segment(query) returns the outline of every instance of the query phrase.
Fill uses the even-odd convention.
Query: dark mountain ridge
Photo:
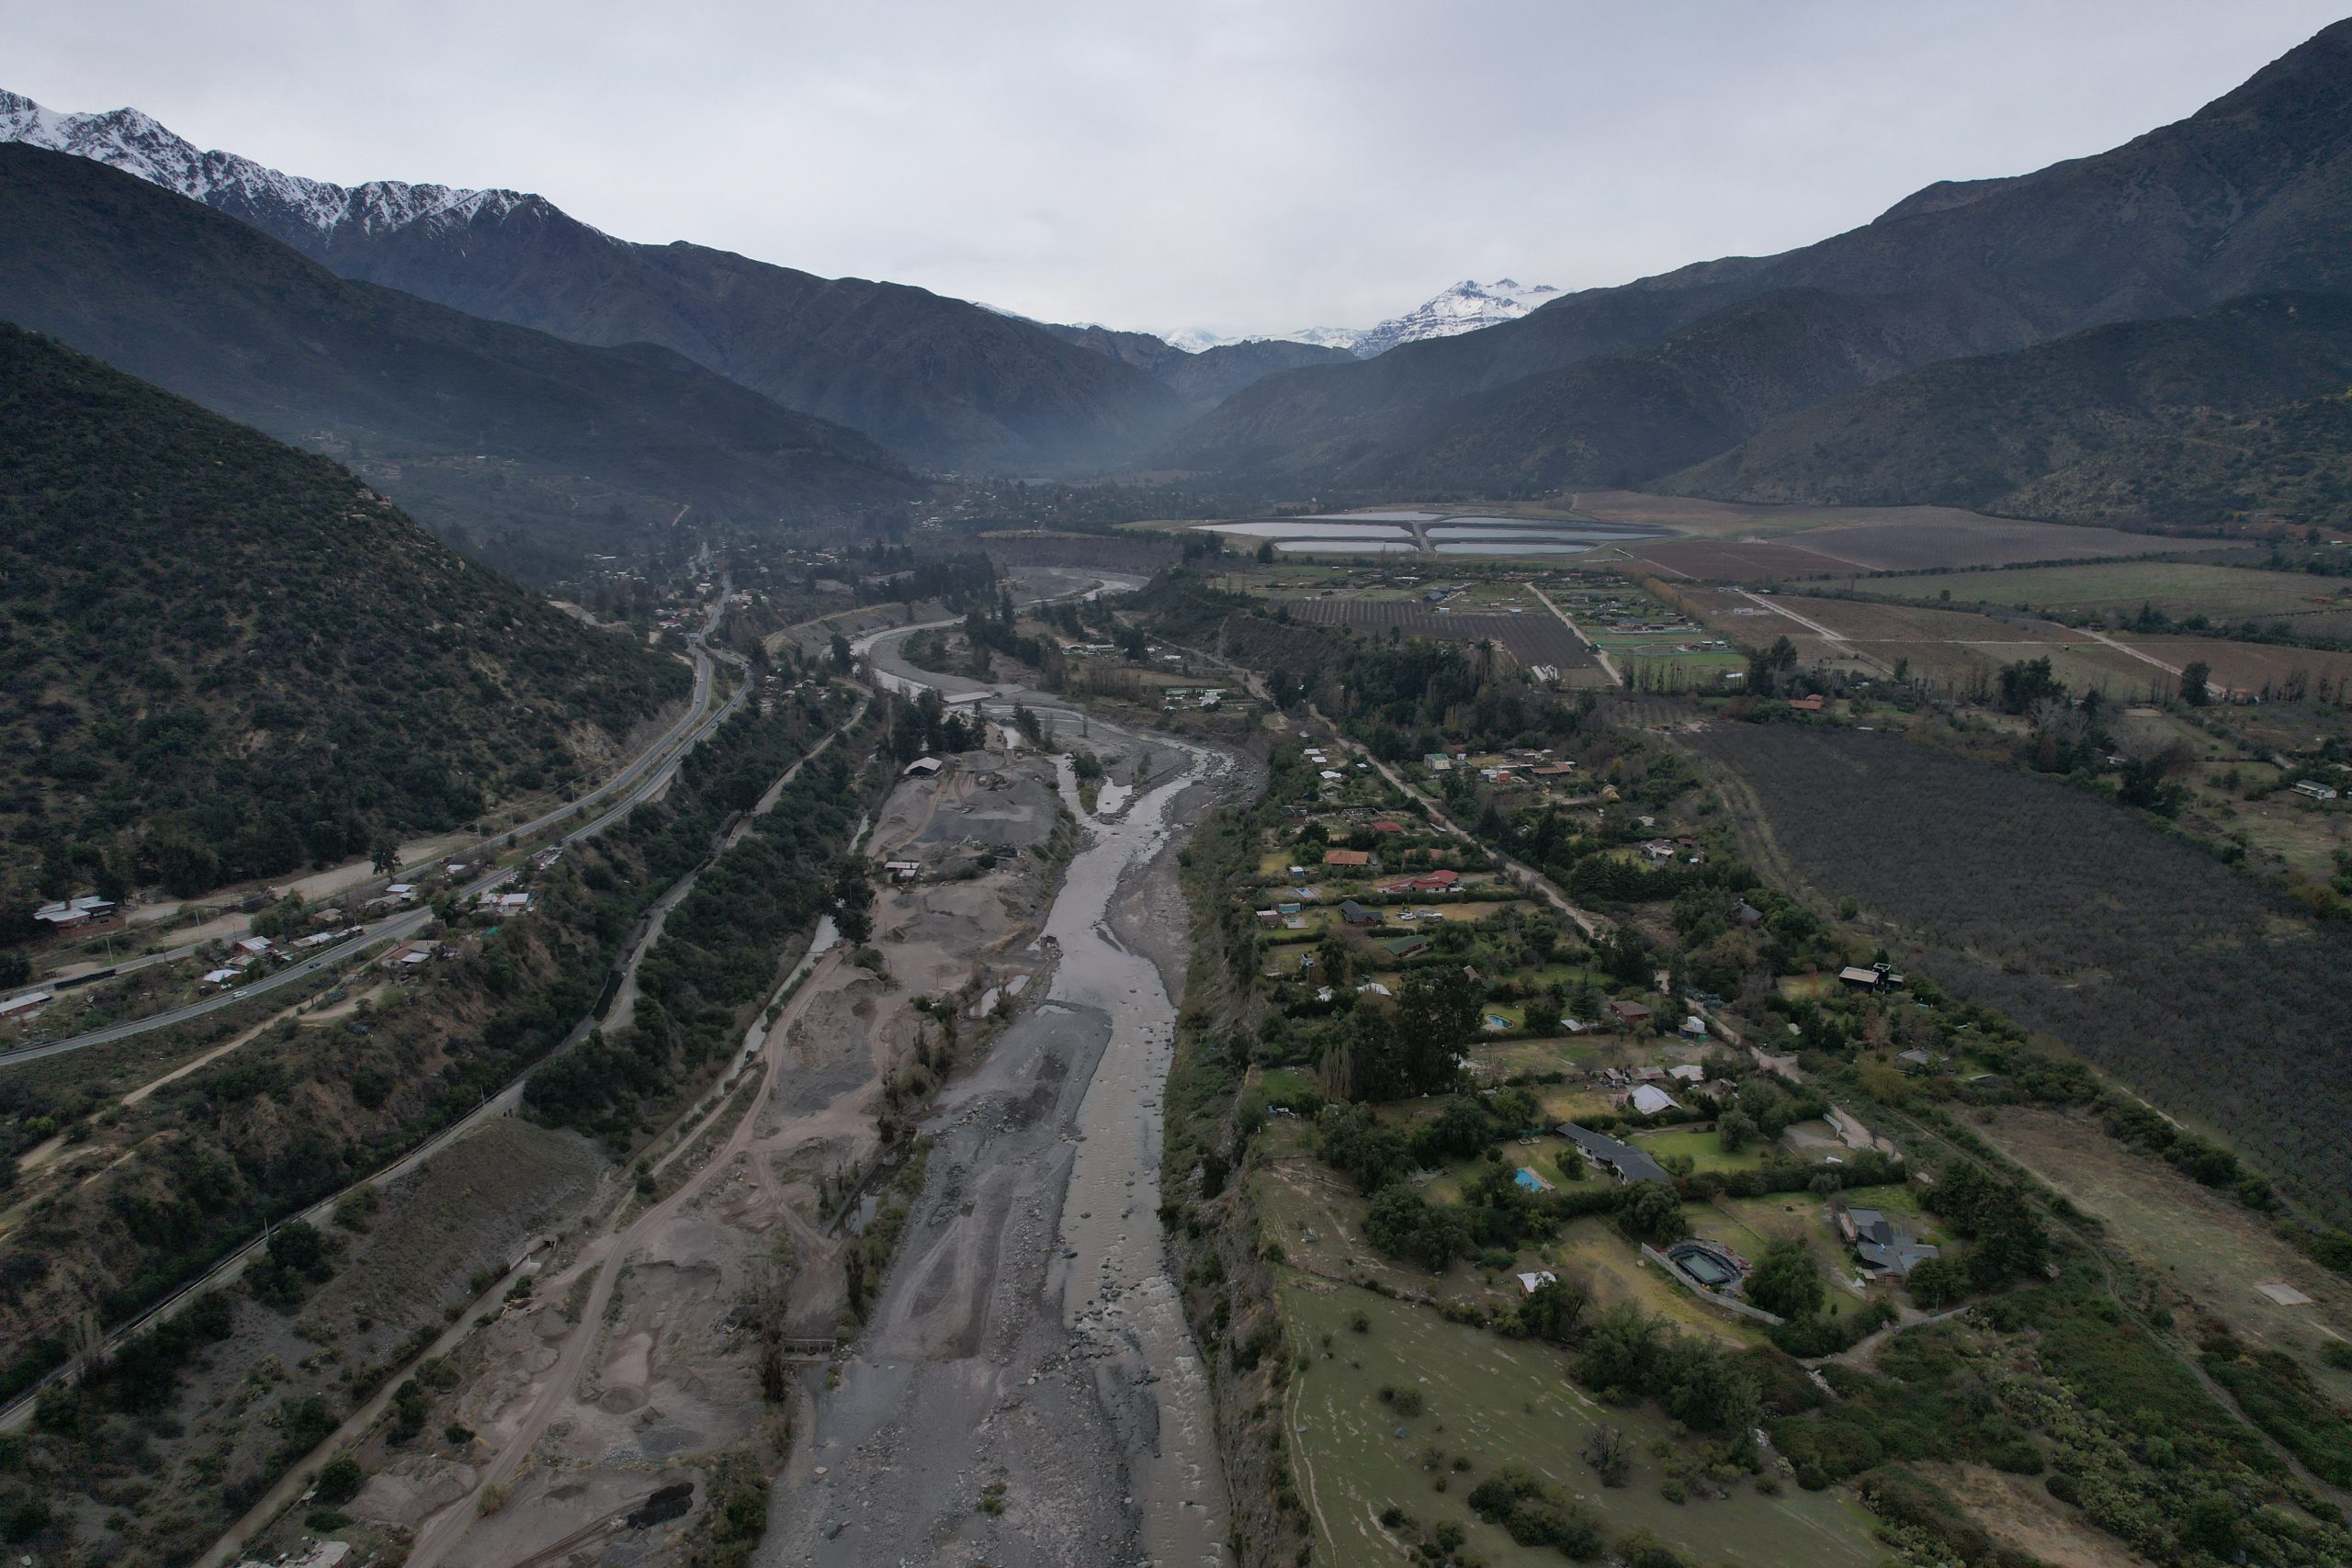
[[[202,152],[135,109],[89,116],[54,115],[18,95],[0,93],[0,133],[108,164],[224,211],[347,278],[395,288],[470,314],[598,346],[657,344],[786,407],[862,431],[916,464],[941,470],[1057,473],[1136,451],[1164,435],[1192,412],[1183,396],[1123,360],[1067,341],[1038,324],[905,284],[823,277],[694,243],[647,244],[620,241],[572,218],[542,197],[511,190],[471,191],[387,181],[346,188],[285,174],[228,152]]]
[[[1480,412],[1523,427],[1535,441],[1578,439],[1556,420],[1602,420],[1602,412],[1572,409],[1564,386],[1540,380],[1599,355],[1651,343],[1767,294],[1787,290],[1905,299],[1947,321],[1970,310],[1969,299],[1993,299],[2038,341],[2110,321],[2184,313],[2251,293],[2281,288],[2330,289],[2352,283],[2352,247],[2341,243],[2352,218],[2352,23],[2337,23],[2193,116],[2105,152],[2012,178],[1927,187],[1868,225],[1779,256],[1719,258],[1623,286],[1567,295],[1516,321],[1451,339],[1403,345],[1374,360],[1274,374],[1238,394],[1170,440],[1152,460],[1170,468],[1367,479],[1422,471],[1422,447],[1470,415],[1469,398],[1490,394]],[[1921,333],[1912,357],[1884,363],[1880,375],[1914,367],[1975,340],[1942,330]],[[1517,456],[1463,472],[1499,489],[1531,463]],[[1809,390],[1792,382],[1788,395],[1821,398],[1851,389],[1834,374]],[[1732,380],[1770,372],[1726,364],[1719,373]],[[1638,472],[1639,460],[1602,465]]]
[[[520,535],[510,553],[557,563],[617,546],[693,508],[707,520],[752,528],[872,506],[897,506],[919,491],[901,464],[865,435],[780,406],[657,346],[598,349],[473,317],[393,289],[348,281],[224,214],[81,157],[0,144],[0,317],[41,332],[275,436],[343,457],[445,535]]]
[[[1772,421],[1739,446],[1658,482],[1674,492],[1755,502],[1884,505],[1939,503],[2007,511],[2013,491],[2132,443],[2209,427],[2214,420],[2341,392],[2352,383],[2352,298],[2343,294],[2275,294],[2234,301],[2195,316],[2111,324],[2010,353],[1946,360]]]

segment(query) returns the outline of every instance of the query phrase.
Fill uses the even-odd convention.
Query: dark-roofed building
[[[1559,1135],[1575,1145],[1590,1162],[1609,1171],[1622,1183],[1669,1179],[1667,1171],[1642,1149],[1572,1122],[1562,1122],[1555,1129]]]
[[[1918,1262],[1939,1256],[1939,1249],[1896,1227],[1883,1212],[1872,1208],[1849,1208],[1839,1212],[1837,1224],[1841,1235],[1850,1243],[1862,1268],[1872,1275],[1907,1277]]]
[[[1384,918],[1380,911],[1367,908],[1351,899],[1345,899],[1340,906],[1340,913],[1344,921],[1352,927],[1382,924]]]

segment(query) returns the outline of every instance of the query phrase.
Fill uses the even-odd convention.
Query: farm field
[[[1471,644],[1488,637],[1506,648],[1522,666],[1552,665],[1567,673],[1589,670],[1596,682],[1601,676],[1590,652],[1566,626],[1539,610],[1523,615],[1442,613],[1416,604],[1336,598],[1291,601],[1286,607],[1295,619],[1310,623],[1345,626],[1363,635],[1385,637],[1393,629],[1403,637]]]
[[[1529,1467],[1602,1515],[1612,1536],[1641,1527],[1691,1561],[1761,1567],[1792,1563],[1863,1567],[1883,1555],[1871,1537],[1871,1517],[1841,1491],[1808,1493],[1790,1485],[1770,1498],[1743,1484],[1729,1498],[1677,1505],[1659,1496],[1660,1468],[1648,1449],[1666,1435],[1666,1422],[1648,1412],[1611,1409],[1588,1397],[1568,1381],[1565,1355],[1532,1342],[1510,1340],[1365,1292],[1293,1277],[1280,1290],[1298,1370],[1283,1404],[1303,1490],[1321,1540],[1317,1562],[1392,1561],[1408,1538],[1378,1524],[1382,1510],[1397,1506],[1428,1529],[1448,1519],[1464,1528],[1467,1547],[1496,1568],[1534,1568],[1565,1561],[1555,1549],[1517,1546],[1502,1529],[1479,1520],[1462,1500],[1477,1482],[1507,1461]],[[1605,1490],[1577,1455],[1591,1429],[1604,1422],[1624,1428],[1639,1459],[1627,1487]],[[1420,1416],[1401,1419],[1381,1389],[1414,1389],[1425,1404]],[[1423,1452],[1434,1445],[1445,1455],[1445,1493],[1436,1493]],[[1454,1455],[1468,1461],[1468,1472],[1448,1473]],[[1360,1311],[1368,1327],[1359,1335],[1350,1325]]]
[[[2322,609],[2346,609],[2352,594],[2342,580],[2187,561],[2143,560],[1919,576],[1855,577],[1833,585],[1868,595],[1965,606],[1980,603],[2046,611],[2098,613],[2119,618],[2132,616],[2145,606],[2177,618],[2200,613],[2221,622],[2296,616]]]
[[[2352,1287],[2271,1234],[2259,1218],[2228,1197],[2203,1187],[2159,1159],[2138,1155],[2086,1119],[2039,1107],[2007,1106],[1976,1129],[1986,1139],[2101,1222],[2108,1239],[2154,1268],[2200,1306],[2229,1322],[2241,1337],[2296,1355],[2340,1399],[2352,1397],[2352,1374],[2317,1366],[2308,1352],[2326,1336],[2352,1340]],[[2313,1298],[2310,1305],[2283,1306],[2255,1288],[2265,1282],[2287,1283]]]
[[[2117,640],[2144,652],[2166,664],[2177,666],[2198,660],[2210,664],[2212,681],[2236,691],[2269,700],[2282,696],[2298,701],[2321,678],[2334,686],[2352,677],[2352,653],[2193,637],[2143,637],[2117,634]]]
[[[1997,618],[1973,612],[1787,594],[1747,596],[1728,592],[1681,588],[1676,596],[1696,607],[1714,630],[1747,646],[1762,646],[1785,634],[1806,661],[1842,662],[1884,676],[1903,660],[1912,675],[1963,690],[1991,681],[2001,665],[2047,656],[2057,677],[2073,690],[2104,690],[2116,698],[2136,701],[2154,688],[2168,695],[2175,683],[2167,671],[2076,631],[2043,620]]]
[[[1857,570],[1876,572],[2023,565],[2040,561],[2133,557],[2193,549],[2233,547],[2222,542],[2189,540],[2070,525],[1991,518],[1947,508],[1881,509],[1869,517],[1822,518],[1820,509],[1805,509],[1815,521],[1804,527],[1769,521],[1751,535],[1727,526],[1710,531],[1713,537],[1648,542],[1622,547],[1623,553],[1674,576],[1716,581],[1773,581],[1849,576]]]
[[[1884,736],[1806,728],[1737,725],[1703,731],[1694,742],[1739,780],[1727,796],[1741,814],[1751,852],[1826,897],[1852,896],[1894,945],[1955,993],[2049,1034],[2177,1115],[2231,1143],[2284,1190],[2335,1224],[2352,1214],[2352,1149],[2342,1137],[2352,1089],[2341,1074],[2312,1069],[2352,1051],[2352,1018],[2341,1005],[2344,941],[2335,928],[2315,926],[2294,903],[2198,848],[2060,781]]]

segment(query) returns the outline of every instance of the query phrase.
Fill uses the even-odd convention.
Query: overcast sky
[[[195,142],[345,185],[378,176],[531,189],[607,231],[637,241],[690,240],[825,274],[894,278],[1049,319],[1234,332],[1369,324],[1466,276],[1591,287],[1719,254],[1770,253],[1860,223],[1930,180],[2005,175],[2100,150],[2195,110],[2340,15],[2346,0],[2027,0],[1905,6],[1880,0],[1501,0],[1448,5],[1385,0],[1046,4],[1039,0],[414,0],[359,5],[306,0],[0,0],[0,84],[62,111],[139,106]]]

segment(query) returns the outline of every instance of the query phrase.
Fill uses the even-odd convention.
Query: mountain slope
[[[865,436],[785,409],[659,348],[594,349],[475,318],[395,291],[348,282],[232,219],[90,161],[17,145],[0,145],[0,314],[271,434],[343,457],[437,529],[482,536],[520,530],[508,554],[561,561],[616,545],[693,507],[708,518],[765,527],[779,518],[899,502],[915,491],[900,465]]]
[[[1996,298],[2041,340],[2114,321],[2178,314],[2265,289],[2330,289],[2352,284],[2352,249],[2341,242],[2352,220],[2352,23],[2337,23],[2194,116],[2109,152],[2014,178],[1928,187],[1867,226],[1779,256],[1723,258],[1617,288],[1574,293],[1509,323],[1452,338],[1403,345],[1361,365],[1313,367],[1266,378],[1177,434],[1153,458],[1158,466],[1317,476],[1334,473],[1335,454],[1365,467],[1410,467],[1414,448],[1465,412],[1461,400],[1522,383],[1535,403],[1510,412],[1532,433],[1548,430],[1544,405],[1558,390],[1534,381],[1596,355],[1650,343],[1747,300],[1792,288],[1849,296],[1909,297],[1950,316],[1955,295]],[[1833,378],[1816,395],[1844,390]],[[1506,484],[1510,467],[1488,471]]]
[[[1034,323],[905,285],[825,278],[695,244],[635,244],[601,233],[537,196],[381,182],[347,188],[290,176],[226,152],[201,152],[143,114],[57,115],[17,95],[0,93],[0,136],[107,164],[232,214],[346,277],[390,287],[473,314],[592,344],[658,344],[789,408],[861,430],[912,461],[936,468],[1027,472],[1069,469],[1135,452],[1176,426],[1188,412],[1175,394],[1131,367],[1063,341]]]
[[[367,852],[379,835],[435,830],[467,822],[489,800],[557,786],[594,773],[632,728],[691,685],[684,667],[624,636],[596,632],[441,544],[333,462],[297,451],[41,337],[0,324],[0,856],[9,910],[29,909],[37,868],[47,864],[79,891],[108,866],[130,881],[163,881],[182,893]]]
[[[2043,477],[2144,438],[2172,434],[2224,417],[2339,391],[2352,380],[2352,296],[2271,295],[2236,301],[2198,316],[2105,326],[2013,353],[1947,360],[1777,420],[1732,450],[1660,481],[1661,489],[1723,499],[1877,505],[1936,502],[2007,510],[2002,498]]]
[[[1345,348],[1318,346],[1287,340],[1256,339],[1220,344],[1195,350],[1185,350],[1150,333],[1119,331],[1096,325],[1040,324],[1043,330],[1062,340],[1114,358],[1141,371],[1173,393],[1189,413],[1199,413],[1270,373],[1307,365],[1342,363],[1353,357]]]

